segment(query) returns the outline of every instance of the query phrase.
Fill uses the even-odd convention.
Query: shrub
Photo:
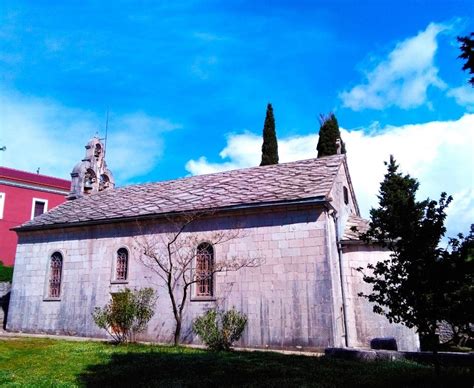
[[[209,349],[218,351],[223,350],[229,350],[233,343],[240,338],[245,328],[247,321],[247,316],[233,308],[230,310],[225,312],[216,309],[210,310],[202,316],[195,319],[193,323],[193,332],[199,336]]]
[[[136,334],[144,331],[149,321],[154,314],[154,305],[156,301],[156,292],[151,288],[145,288],[133,291],[125,287],[125,290],[112,295],[112,299],[108,304],[103,307],[96,307],[92,315],[95,323],[99,328],[104,329],[113,337],[116,342],[120,343],[134,341]]]
[[[4,266],[3,262],[1,260],[0,262],[0,282],[12,282],[13,272],[13,265],[12,267],[8,266]]]

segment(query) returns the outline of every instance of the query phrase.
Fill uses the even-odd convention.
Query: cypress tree
[[[341,144],[341,153],[344,154],[346,153],[345,145],[341,138],[339,127],[337,120],[334,114],[332,113],[327,116],[320,114],[320,123],[319,138],[317,146],[318,158],[331,155],[337,154],[337,149],[336,140],[340,138]]]
[[[263,131],[262,157],[261,161],[260,166],[275,164],[278,164],[279,159],[278,154],[278,146],[275,128],[275,122],[274,118],[272,105],[268,102],[267,108]]]
[[[458,58],[465,59],[466,61],[462,69],[464,70],[468,70],[471,75],[474,74],[474,32],[471,32],[470,36],[460,37],[457,38],[458,42],[461,43],[460,49],[461,53]],[[474,75],[468,81],[474,88]]]

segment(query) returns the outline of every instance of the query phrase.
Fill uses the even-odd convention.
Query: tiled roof
[[[26,183],[49,187],[56,188],[64,190],[69,191],[71,184],[71,182],[67,180],[49,176],[23,171],[5,167],[0,167],[0,179],[2,179],[24,183]]]
[[[66,202],[46,213],[22,225],[21,228],[45,228],[57,225],[80,223],[155,215],[183,211],[195,211],[224,208],[241,205],[254,206],[269,203],[309,199],[328,195],[340,166],[344,159],[344,154],[326,157],[268,166],[262,166],[153,183],[134,185],[102,192]]]
[[[355,215],[350,215],[346,223],[345,229],[342,238],[343,241],[354,241],[359,240],[359,234],[364,233],[368,230],[369,226],[369,221],[365,219]],[[356,230],[353,229],[356,228]]]

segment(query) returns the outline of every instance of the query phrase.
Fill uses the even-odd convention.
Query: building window
[[[4,210],[5,198],[6,193],[0,193],[0,219],[3,219]]]
[[[348,190],[346,186],[344,186],[343,189],[343,191],[344,202],[347,206],[349,203],[349,195]]]
[[[60,252],[56,252],[51,256],[50,265],[49,290],[48,294],[49,298],[59,298],[60,296],[61,281],[62,271],[63,258]]]
[[[213,297],[213,269],[214,257],[213,248],[211,244],[207,243],[203,243],[198,246],[197,250],[196,261],[196,297]]]
[[[127,280],[128,270],[128,253],[127,249],[123,248],[120,248],[117,252],[116,262],[115,279],[115,280],[119,281],[123,281]]]
[[[32,200],[31,219],[32,219],[44,213],[48,210],[48,200],[43,199],[33,198]]]

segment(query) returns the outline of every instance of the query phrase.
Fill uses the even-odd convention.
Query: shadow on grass
[[[250,354],[201,352],[194,353],[180,352],[178,347],[175,352],[167,352],[153,351],[137,353],[116,353],[112,355],[110,361],[105,364],[89,366],[85,372],[79,377],[79,382],[91,387],[102,386],[232,386],[250,385],[267,380],[279,381],[299,379],[299,367],[282,368],[283,362],[282,357],[254,357]]]
[[[408,362],[377,362],[367,363],[301,356],[290,356],[273,353],[251,353],[243,352],[215,353],[203,351],[191,351],[181,348],[171,348],[165,352],[154,349],[149,351],[113,353],[107,363],[89,366],[78,378],[78,383],[90,387],[131,386],[135,387],[172,386],[215,387],[219,386],[290,387],[310,386],[319,387],[423,387],[440,386],[471,387],[472,382],[470,373],[466,368],[447,372],[439,381],[434,377],[432,368]]]

